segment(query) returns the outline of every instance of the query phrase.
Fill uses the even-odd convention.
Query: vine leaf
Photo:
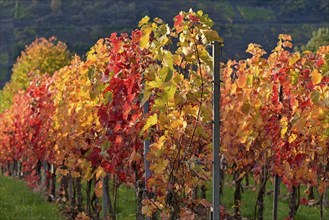
[[[320,72],[316,69],[314,69],[311,74],[311,77],[313,85],[316,85],[320,83],[322,79],[322,76]]]
[[[142,130],[142,132],[146,131],[148,129],[156,124],[157,124],[158,118],[157,114],[153,114],[155,115],[150,116],[147,120]]]

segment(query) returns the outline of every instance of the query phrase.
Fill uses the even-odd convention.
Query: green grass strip
[[[9,177],[1,176],[0,174],[0,219],[3,220],[63,220],[64,218],[60,214],[56,205],[50,203],[45,200],[45,198],[29,189],[23,181]]]

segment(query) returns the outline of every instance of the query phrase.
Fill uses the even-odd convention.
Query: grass
[[[119,195],[117,219],[120,220],[131,220],[135,219],[135,195],[133,189],[122,185],[119,189]],[[241,215],[249,219],[253,219],[254,215],[254,208],[258,191],[257,190],[244,187],[245,189],[244,193],[242,193]],[[311,207],[301,205],[294,219],[297,220],[320,219],[320,210],[319,206]],[[227,176],[224,189],[224,197],[221,199],[225,207],[231,214],[233,213],[234,197],[234,188],[231,183],[231,178]],[[288,193],[286,187],[281,183],[281,191],[278,204],[278,219],[284,219],[288,216],[289,208]],[[264,201],[264,219],[268,220],[272,219],[272,215],[273,195],[271,194],[265,196]],[[209,189],[207,192],[207,199],[211,202],[211,183],[209,183]],[[267,191],[273,190],[273,183],[269,180],[267,184]],[[329,219],[329,210],[324,208],[324,219]],[[303,192],[306,188],[301,187],[301,197],[307,197]],[[253,185],[252,177],[250,177],[250,184]]]
[[[136,201],[134,189],[130,187],[124,185],[120,185],[118,192],[117,202],[116,213],[117,220],[132,220],[136,219],[135,214],[136,210],[135,209],[136,205]],[[83,197],[84,198],[83,203],[86,209],[86,192],[87,184],[83,183],[82,191]],[[110,195],[112,203],[113,203],[113,194],[111,190],[112,189],[112,185],[111,181],[109,181]],[[100,198],[99,203],[102,204],[102,198]],[[100,215],[103,216],[103,212],[101,211]],[[93,186],[92,189],[93,191]]]
[[[130,187],[124,186],[120,186],[119,191],[118,203],[117,216],[117,220],[132,220],[136,219],[135,215],[135,211],[136,203],[135,194],[134,190]]]
[[[19,180],[9,177],[0,176],[0,220],[35,220],[39,219],[56,220],[63,220],[64,218],[60,214],[56,205],[46,202],[42,196],[31,191],[22,180]],[[131,220],[135,219],[135,208],[136,206],[134,190],[130,187],[122,185],[119,190],[117,209],[117,220]],[[257,190],[244,187],[244,193],[242,193],[241,210],[241,215],[249,219],[252,219],[254,215],[254,207],[257,195]],[[231,183],[231,179],[227,176],[224,189],[224,196],[221,201],[229,213],[233,213],[234,195],[234,188]],[[313,207],[309,207],[301,205],[298,210],[295,220],[320,219],[320,208],[317,206]],[[281,184],[281,192],[278,205],[278,219],[284,219],[288,216],[289,208],[288,194],[285,185]],[[273,195],[266,195],[264,201],[264,220],[272,219],[272,213]],[[211,183],[209,183],[209,189],[207,192],[207,197],[211,202]],[[329,219],[329,209],[324,209],[324,219]],[[272,181],[268,181],[267,187],[267,191],[273,189]],[[306,195],[302,193],[301,197],[306,197]],[[303,187],[301,193],[305,190]],[[251,186],[254,184],[250,181]]]
[[[65,219],[60,214],[56,205],[48,203],[42,196],[38,194],[31,191],[22,180],[18,180],[10,177],[0,176],[0,219],[3,220],[61,220]]]
[[[241,210],[241,215],[249,219],[253,219],[254,215],[254,209],[257,197],[258,190],[247,188],[245,187],[245,183],[243,183],[244,188],[244,192],[242,193]],[[312,207],[301,205],[300,206],[294,219],[297,220],[320,219],[320,210],[319,206]],[[289,206],[288,193],[286,187],[281,183],[280,194],[278,204],[278,219],[284,219],[288,216],[289,210]],[[222,199],[222,203],[229,213],[233,214],[234,198],[234,188],[231,183],[228,176],[224,187],[224,195]],[[264,196],[264,219],[268,220],[272,219],[273,194],[269,194]],[[266,191],[269,191],[273,189],[273,185],[271,181],[268,181]],[[329,209],[324,209],[324,219],[329,219]],[[301,187],[301,198],[308,196],[302,193],[306,189]],[[211,189],[207,193],[207,198],[211,199]],[[254,182],[250,181],[250,185],[252,186]],[[211,186],[211,183],[208,185]]]

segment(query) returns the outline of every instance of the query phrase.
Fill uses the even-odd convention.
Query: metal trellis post
[[[150,175],[149,161],[146,158],[146,157],[150,150],[150,141],[149,139],[145,139],[144,142],[144,158],[145,176],[145,187],[146,191],[148,191],[147,184],[147,180],[149,179]],[[143,107],[143,115],[147,114],[149,111],[149,101],[146,101]],[[150,219],[149,217],[145,217],[145,220],[149,220]]]
[[[213,135],[212,133],[213,143],[213,175],[212,188],[213,186],[212,195],[212,201],[213,207],[212,220],[220,220],[220,162],[219,158],[220,146],[220,48],[221,46],[219,42],[214,42],[212,47],[213,63]]]
[[[150,145],[150,141],[151,140],[147,139],[145,140],[144,141],[144,158],[145,174],[145,186],[146,188],[147,179],[150,177],[149,162],[146,158],[147,153],[148,155]],[[144,114],[148,113],[149,111],[149,101],[146,101],[144,105]]]

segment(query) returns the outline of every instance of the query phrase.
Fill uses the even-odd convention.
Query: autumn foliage
[[[65,45],[53,39],[49,42],[43,39],[34,42],[18,61],[13,70],[28,73],[29,85],[22,79],[23,84],[27,86],[26,90],[19,90],[14,96],[12,105],[0,114],[0,163],[3,174],[23,176],[31,186],[36,187],[45,184],[48,191],[55,197],[58,191],[61,203],[68,201],[71,216],[100,219],[101,206],[96,198],[103,197],[103,216],[107,215],[107,209],[111,219],[115,219],[117,190],[122,183],[135,189],[137,201],[136,219],[147,217],[166,219],[208,219],[211,206],[205,193],[212,177],[212,79],[212,58],[209,52],[209,45],[215,41],[223,42],[217,32],[212,29],[213,21],[201,11],[180,12],[174,19],[173,28],[158,18],[151,20],[146,16],[138,23],[138,28],[130,34],[111,34],[109,38],[101,39],[87,52],[86,61],[76,55],[69,64]],[[222,173],[232,175],[236,186],[234,216],[239,219],[240,185],[243,178],[252,174],[259,187],[260,202],[264,185],[269,178],[278,175],[292,193],[301,185],[315,187],[321,195],[325,194],[329,179],[329,47],[322,47],[315,53],[307,51],[303,53],[291,52],[292,42],[290,35],[280,35],[277,47],[265,58],[266,53],[258,44],[249,44],[247,51],[252,56],[245,60],[226,62],[221,72],[221,133],[221,157],[223,165]],[[82,182],[87,182],[86,193],[86,206],[83,205]],[[145,169],[144,158],[150,165],[150,177],[145,180]],[[47,52],[36,53],[33,44],[40,44]],[[144,153],[144,141],[150,142],[150,152]],[[109,194],[108,181],[112,182],[113,199]],[[222,218],[229,215],[222,206],[221,212]],[[41,62],[36,69],[33,62]],[[291,219],[296,210],[290,213]]]
[[[44,38],[38,38],[29,45],[22,51],[15,64],[13,65],[11,78],[10,82],[6,83],[3,90],[0,90],[0,112],[7,108],[11,105],[13,97],[20,89],[26,90],[35,76],[39,76],[45,74],[51,75],[57,70],[69,64],[71,57],[70,53],[67,48],[66,44],[58,40],[54,36],[48,39]]]
[[[278,175],[291,193],[302,185],[317,187],[320,193],[324,193],[328,183],[328,158],[329,154],[328,121],[329,110],[328,106],[329,90],[328,83],[329,79],[328,70],[328,47],[320,48],[316,54],[307,51],[302,54],[298,53],[291,53],[288,49],[292,47],[291,37],[287,35],[280,35],[278,44],[267,59],[263,57],[266,52],[258,45],[251,43],[246,51],[252,54],[252,58],[241,61],[229,61],[223,75],[224,82],[221,91],[221,119],[223,123],[222,138],[222,151],[228,166],[227,172],[238,175],[236,181],[238,185],[247,174],[252,173],[257,182],[263,183],[267,181],[270,176]]]

